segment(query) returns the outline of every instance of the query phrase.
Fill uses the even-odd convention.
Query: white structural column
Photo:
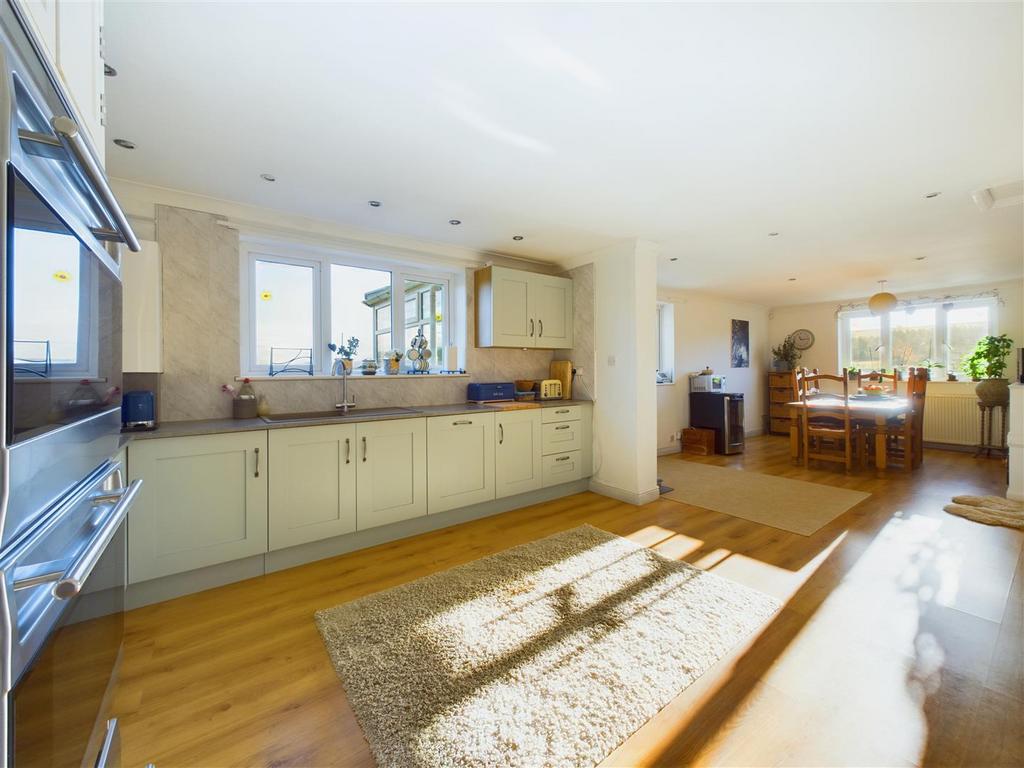
[[[1011,499],[1024,501],[1024,384],[1019,384],[1010,385],[1009,428],[1008,442],[1009,454],[1008,460],[1009,468],[1009,482],[1007,497]]]
[[[635,504],[644,504],[657,498],[657,421],[655,375],[657,364],[656,339],[656,297],[658,245],[649,241],[631,240],[598,251],[576,260],[570,266],[592,262],[594,266],[595,299],[594,442],[594,476],[590,482],[593,491]]]

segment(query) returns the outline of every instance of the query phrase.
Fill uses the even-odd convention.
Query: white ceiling
[[[863,296],[883,277],[896,292],[1020,277],[1024,272],[1021,205],[979,212],[969,192],[1022,177],[1022,3],[937,4],[497,5],[107,2],[107,60],[120,74],[107,80],[108,140],[122,136],[138,143],[134,152],[107,145],[110,175],[398,234],[548,260],[572,257],[618,239],[640,237],[662,243],[659,282],[666,287],[698,289],[772,305]],[[262,171],[277,175],[273,184],[259,180]]]

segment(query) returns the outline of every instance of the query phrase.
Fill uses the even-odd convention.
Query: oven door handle
[[[54,586],[52,592],[57,599],[69,599],[78,595],[83,585],[101,557],[110,541],[125,518],[142,484],[142,479],[136,479],[124,490],[91,540]]]

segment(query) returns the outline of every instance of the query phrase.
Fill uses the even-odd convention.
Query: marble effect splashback
[[[231,399],[220,391],[221,384],[232,383],[239,372],[239,245],[237,232],[217,224],[217,215],[158,205],[156,209],[156,234],[163,262],[163,307],[164,373],[160,382],[159,419],[164,421],[223,418],[231,416]],[[549,364],[555,355],[551,350],[481,349],[474,347],[473,269],[467,269],[467,338],[465,366],[470,378],[427,378],[419,379],[353,376],[349,380],[349,392],[360,407],[458,404],[465,401],[468,381],[507,381],[519,378],[547,379]],[[276,413],[331,409],[341,399],[341,379],[287,379],[252,383]],[[592,335],[592,275],[589,302],[581,300],[577,286],[577,318],[574,333]],[[590,307],[590,321],[581,323],[578,311],[582,303]]]

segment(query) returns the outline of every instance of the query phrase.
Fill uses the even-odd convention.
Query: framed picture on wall
[[[730,354],[731,362],[731,368],[748,368],[750,363],[749,352],[749,321],[745,320],[731,319],[731,350]]]

